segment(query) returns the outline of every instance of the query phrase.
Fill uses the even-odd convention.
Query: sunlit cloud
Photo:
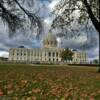
[[[44,23],[48,25],[52,24],[51,23],[50,18],[46,18],[45,20],[44,18]]]
[[[54,10],[56,5],[58,4],[60,0],[52,0],[52,2],[48,5],[50,6],[48,6],[51,11],[53,11]]]

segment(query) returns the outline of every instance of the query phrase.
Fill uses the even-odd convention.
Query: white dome
[[[44,39],[43,41],[44,47],[53,47],[57,46],[57,42],[56,37],[54,34],[50,33],[48,33],[48,34]]]

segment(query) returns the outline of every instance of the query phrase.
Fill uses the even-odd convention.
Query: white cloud
[[[9,55],[9,53],[5,51],[0,51],[0,57],[8,57]]]
[[[48,6],[51,11],[53,11],[54,10],[56,5],[58,4],[60,0],[52,0],[52,2],[48,5],[50,6]]]
[[[99,48],[92,48],[92,49],[87,51],[87,52],[89,56],[88,60],[91,61],[95,59],[99,59]]]
[[[61,42],[61,38],[57,37],[58,47],[60,47]]]
[[[73,37],[72,41],[75,41],[77,44],[81,43],[81,44],[85,42],[86,42],[87,38],[86,36],[78,36],[77,39],[74,39]]]
[[[44,18],[44,23],[49,26],[51,23],[51,21],[49,17],[45,19]]]
[[[48,17],[44,19],[44,25],[45,33],[49,33],[48,32],[51,27],[51,26],[53,19],[53,15],[52,17]]]

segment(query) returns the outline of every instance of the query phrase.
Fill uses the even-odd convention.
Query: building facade
[[[88,59],[86,52],[84,51],[85,52],[74,51],[73,58],[72,62],[76,64],[85,64],[89,61],[88,60],[87,57]]]
[[[55,63],[57,62],[61,62],[62,60],[60,56],[60,52],[65,49],[61,48],[59,48],[57,47],[57,43],[56,36],[51,33],[50,33],[44,38],[43,42],[43,46],[44,47],[40,48],[29,49],[22,46],[21,46],[17,48],[11,48],[9,51],[9,61],[24,62],[32,62],[30,63],[39,62],[51,62]],[[87,58],[86,53],[83,53],[75,51],[74,50],[73,61],[70,62],[75,63],[82,63],[82,62],[86,63]]]

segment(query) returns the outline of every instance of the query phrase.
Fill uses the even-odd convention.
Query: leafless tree
[[[31,24],[30,27],[30,29],[37,28],[38,30],[38,35],[41,33],[42,29],[42,24],[41,19],[38,15],[38,13],[37,15],[38,11],[33,12],[27,9],[27,7],[33,7],[34,5],[34,0],[0,0],[0,14],[1,22],[2,20],[5,24],[6,25],[8,26],[10,36],[13,36],[14,32],[15,34],[17,30],[20,29],[24,30],[24,27],[23,27],[26,23],[25,24],[27,18],[29,20],[29,24]],[[24,6],[25,2],[26,4],[28,5]]]

